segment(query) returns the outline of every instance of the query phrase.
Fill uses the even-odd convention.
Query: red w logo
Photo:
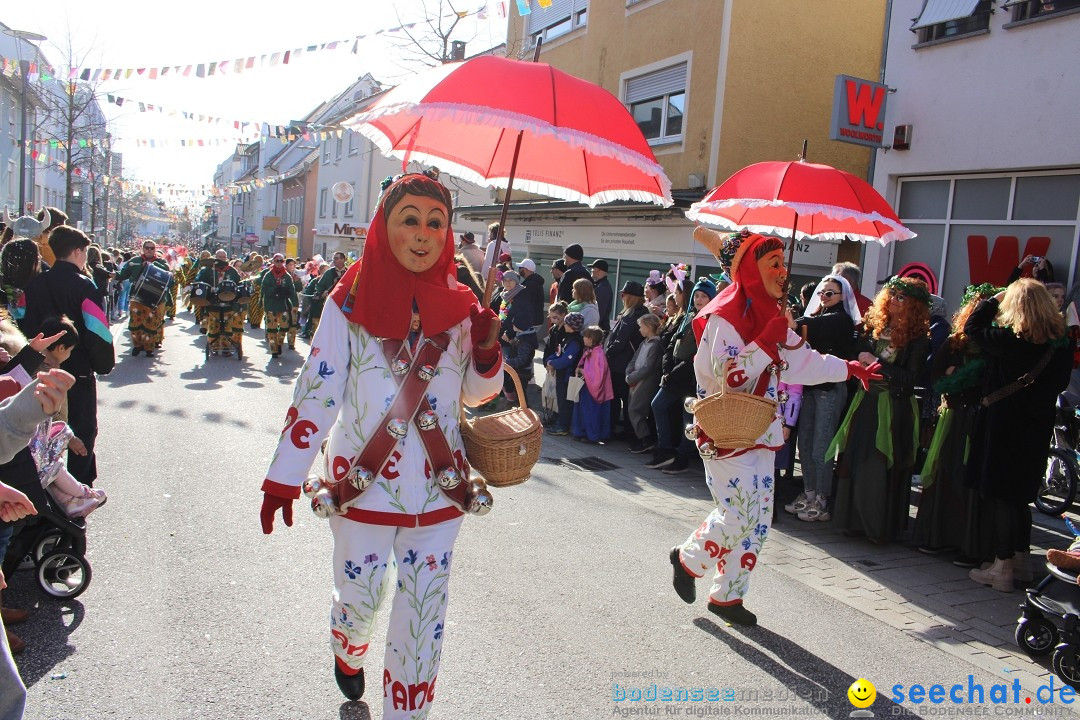
[[[879,121],[880,111],[886,95],[886,88],[867,84],[859,84],[853,79],[846,80],[848,113],[849,124],[854,125],[859,124],[868,129],[881,130],[885,127],[883,123]]]
[[[1022,255],[1019,248],[1019,239],[1015,236],[1000,236],[995,239],[993,250],[989,249],[988,237],[981,235],[970,235],[967,239],[967,243],[970,284],[991,283],[998,286],[1004,285],[1013,269],[1018,265],[1023,257],[1028,255],[1045,256],[1049,249],[1051,238],[1044,236],[1033,236],[1026,241]]]

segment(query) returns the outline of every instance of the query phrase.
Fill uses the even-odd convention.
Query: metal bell
[[[789,368],[789,363],[785,360],[780,363],[779,367],[780,371],[784,371],[786,372]]]
[[[386,429],[392,436],[398,439],[404,439],[408,433],[408,425],[407,421],[400,419],[393,419],[388,422]]]
[[[301,487],[303,495],[309,499],[313,498],[318,491],[323,487],[323,482],[321,478],[313,475],[308,477],[303,483]]]
[[[396,375],[403,375],[408,372],[410,365],[408,361],[400,359],[394,359],[391,363],[391,371]]]
[[[423,365],[418,371],[418,375],[420,379],[426,382],[432,380],[435,375],[435,368],[430,365]]]
[[[704,459],[714,459],[717,455],[717,451],[714,444],[710,442],[704,442],[698,446],[699,455]]]
[[[684,409],[687,413],[694,414],[694,408],[697,402],[697,398],[691,396],[685,398],[684,403]]]
[[[448,489],[452,489],[458,486],[462,480],[461,474],[454,467],[448,467],[439,471],[435,479],[441,488]]]
[[[329,488],[325,486],[321,486],[311,499],[311,506],[312,510],[316,516],[323,519],[327,519],[333,515],[340,514]]]
[[[438,418],[435,412],[430,410],[422,412],[418,419],[418,425],[421,431],[425,431],[433,429],[438,426]]]
[[[374,482],[375,476],[373,472],[368,469],[361,466],[356,466],[348,473],[348,481],[357,491],[364,491]]]
[[[779,369],[777,364],[774,363],[767,366],[767,370],[770,375],[775,376]]]
[[[786,403],[789,399],[789,392],[782,390],[777,392],[777,401],[781,404]]]
[[[482,480],[472,480],[466,494],[466,511],[477,516],[484,516],[493,509],[494,499],[486,485]]]
[[[691,440],[696,440],[701,433],[700,427],[695,423],[690,423],[685,426],[684,433],[687,438]]]

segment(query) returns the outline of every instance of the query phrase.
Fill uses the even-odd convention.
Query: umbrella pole
[[[523,131],[518,132],[509,175],[508,185],[506,189],[499,224],[499,229],[494,240],[496,244],[492,264],[488,271],[485,282],[484,295],[481,308],[488,308],[494,288],[496,267],[501,249],[501,239],[505,232],[511,195],[516,172],[516,168],[523,136]]]
[[[796,233],[798,222],[798,213],[795,213],[792,230],[791,244],[789,248],[787,266],[788,274],[785,280],[785,283],[781,310],[782,314],[787,312],[789,308],[789,298],[791,283],[791,273],[796,242]],[[788,345],[785,343],[781,343],[781,347],[790,350],[797,349],[806,343],[806,327],[803,331],[802,339],[794,345]]]

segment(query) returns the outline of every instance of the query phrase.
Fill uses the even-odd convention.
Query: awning
[[[980,0],[925,0],[923,9],[911,29],[914,30],[954,20],[970,17],[978,5]]]

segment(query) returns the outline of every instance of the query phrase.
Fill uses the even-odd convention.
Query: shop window
[[[587,25],[588,0],[554,0],[544,8],[538,0],[529,0],[530,13],[525,16],[525,35],[530,38],[530,44],[535,45],[537,40],[541,38],[547,42]]]
[[[950,180],[935,180],[933,181],[903,181],[901,185],[899,212],[899,216],[906,220],[931,219],[945,219],[948,215],[948,204],[950,185]]]
[[[911,29],[916,33],[920,44],[989,30],[989,23],[993,10],[993,0],[926,0],[920,15],[915,21]]]
[[[1007,219],[1011,179],[1006,177],[974,179],[959,179],[955,183],[952,212],[951,216],[952,220],[1002,220]]]
[[[1068,11],[1080,9],[1080,0],[1020,0],[1016,2],[1007,3],[1012,12],[1011,22],[1015,22],[1067,13]]]
[[[658,144],[681,141],[683,134],[683,121],[686,105],[687,63],[683,62],[673,66],[628,79],[625,83],[624,101],[649,144]]]
[[[1080,201],[1080,175],[1060,175],[1056,176],[1017,177],[1012,220],[1059,221],[1072,221],[1077,218]]]

